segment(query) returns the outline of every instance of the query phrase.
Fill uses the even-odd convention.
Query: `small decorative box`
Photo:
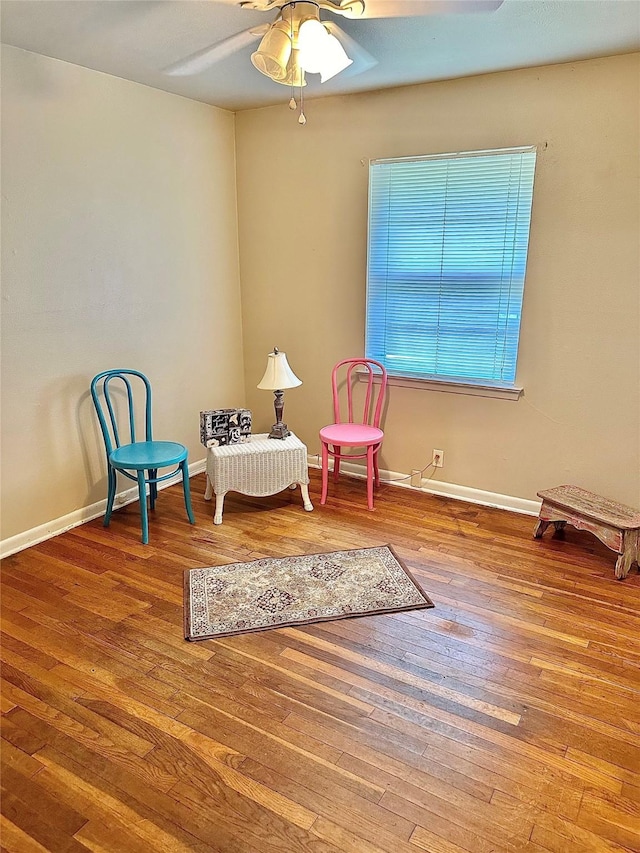
[[[246,409],[220,409],[200,412],[200,441],[206,447],[223,446],[248,441],[251,435],[252,417],[251,411]]]

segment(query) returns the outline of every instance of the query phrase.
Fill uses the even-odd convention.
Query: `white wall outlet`
[[[439,468],[444,466],[444,451],[436,449],[434,449],[432,459],[432,466],[435,468]]]
[[[422,471],[414,468],[411,472],[411,487],[420,489],[422,486]]]

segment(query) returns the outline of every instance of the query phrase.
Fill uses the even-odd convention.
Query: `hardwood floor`
[[[219,851],[223,853],[512,853],[595,853],[640,850],[640,643],[640,578],[636,567],[622,583],[614,579],[615,556],[590,535],[567,528],[565,539],[532,540],[535,519],[387,486],[380,488],[374,513],[366,511],[365,482],[346,479],[331,485],[328,506],[318,507],[319,476],[313,471],[311,491],[315,512],[303,513],[299,491],[262,499],[228,495],[222,527],[211,524],[212,505],[203,501],[204,474],[192,479],[197,526],[187,524],[179,485],[161,493],[150,523],[150,545],[140,544],[137,504],[118,511],[106,531],[99,519],[6,559],[2,567],[2,851]],[[387,544],[393,545],[435,604],[435,609],[354,619],[189,644],[182,635],[182,570],[261,557]]]

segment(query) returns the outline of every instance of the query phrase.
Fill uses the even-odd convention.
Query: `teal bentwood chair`
[[[157,484],[174,476],[180,471],[182,475],[185,505],[190,524],[195,523],[191,502],[187,462],[188,450],[183,444],[166,441],[153,441],[152,436],[151,403],[151,387],[148,378],[138,371],[120,369],[104,371],[95,376],[91,383],[91,394],[101,427],[106,449],[108,481],[107,507],[103,523],[105,527],[109,526],[116,492],[117,471],[138,484],[143,544],[148,544],[148,521],[146,488],[149,484],[150,508],[154,510],[157,497]],[[144,395],[145,405],[145,439],[137,441],[134,400],[134,386]],[[117,404],[122,393],[126,391],[126,420],[128,424],[129,443],[122,443],[118,426]],[[178,466],[168,473],[158,477],[158,469]],[[109,419],[105,415],[105,408]]]

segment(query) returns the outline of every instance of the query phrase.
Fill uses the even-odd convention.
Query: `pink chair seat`
[[[384,435],[383,431],[375,427],[361,424],[346,423],[342,424],[335,424],[325,427],[319,431],[321,440],[333,445],[342,446],[366,447],[372,445],[380,443],[383,439]]]

